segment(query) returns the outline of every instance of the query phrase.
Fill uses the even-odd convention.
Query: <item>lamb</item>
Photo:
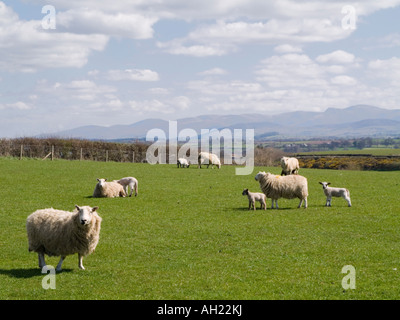
[[[128,194],[128,187],[130,188],[130,192],[129,197],[131,197],[133,193],[133,190],[135,190],[135,198],[138,194],[138,181],[136,178],[132,177],[126,177],[118,180],[114,180],[114,182],[116,182],[120,184],[123,188],[126,195]]]
[[[298,174],[299,168],[299,164],[298,159],[291,157],[292,158],[287,157],[283,157],[280,159],[282,170],[281,175],[285,175]]]
[[[78,253],[78,265],[80,269],[85,269],[82,263],[83,257],[93,252],[98,244],[102,218],[96,212],[99,207],[94,207],[84,206],[80,207],[76,205],[76,211],[72,212],[58,210],[51,208],[38,210],[28,216],[26,223],[29,247],[29,251],[33,251],[38,253],[39,263],[39,268],[46,266],[44,255],[53,256],[62,256],[56,268],[57,271],[61,271],[62,264],[66,256]]]
[[[252,206],[256,211],[256,207],[255,205],[256,201],[259,201],[261,205],[261,207],[259,208],[266,210],[266,198],[265,194],[261,193],[255,193],[251,192],[247,189],[244,189],[242,193],[242,195],[246,195],[248,196],[249,204],[249,209],[250,211]]]
[[[184,167],[189,168],[190,165],[187,159],[183,158],[179,158],[177,161],[177,165],[179,169],[181,167],[186,168]]]
[[[107,179],[97,179],[98,183],[96,185],[93,195],[94,198],[103,197],[107,197],[111,198],[116,197],[125,197],[126,195],[125,191],[122,185],[114,181],[110,182],[107,182]]]
[[[207,164],[207,169],[211,163],[211,165],[212,169],[214,164],[215,165],[220,169],[221,168],[221,164],[220,160],[216,154],[205,152],[200,152],[198,156],[198,168],[201,168],[202,163],[203,164]]]
[[[268,172],[260,172],[255,176],[255,180],[259,182],[261,189],[267,198],[272,198],[272,204],[271,208],[274,209],[274,200],[276,205],[276,209],[278,209],[278,199],[281,198],[292,199],[297,197],[301,200],[297,208],[300,208],[304,200],[304,208],[307,208],[308,187],[307,180],[304,176],[296,175],[281,176],[272,174]]]
[[[330,183],[331,182],[318,182],[322,185],[324,193],[326,197],[326,202],[325,206],[331,206],[331,201],[332,197],[343,197],[347,202],[348,203],[348,207],[351,207],[350,193],[348,189],[344,188],[339,188],[329,187]]]

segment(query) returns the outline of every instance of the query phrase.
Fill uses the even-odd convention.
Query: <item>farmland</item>
[[[0,299],[257,299],[399,299],[400,241],[399,200],[400,172],[300,169],[300,173],[309,179],[309,209],[297,209],[298,200],[279,200],[280,210],[247,211],[247,198],[240,194],[245,187],[258,192],[259,187],[253,176],[260,170],[280,174],[280,167],[256,167],[252,175],[236,176],[234,166],[224,166],[220,169],[177,169],[175,165],[55,160],[49,161],[30,159],[18,160],[0,157]],[[85,271],[78,269],[78,255],[66,257],[62,273],[57,273],[55,290],[42,288],[43,276],[37,266],[37,254],[28,252],[25,224],[27,215],[38,209],[49,207],[65,210],[73,210],[75,204],[99,206],[99,214],[103,219],[99,245],[94,253],[84,259]],[[136,198],[96,199],[91,197],[97,178],[114,179],[134,175],[139,181],[139,194]],[[349,208],[343,199],[333,199],[331,208],[324,207],[325,199],[319,181],[330,181],[333,186],[344,186],[350,189],[353,207]],[[356,289],[343,290],[341,269],[346,265],[353,265],[356,271]],[[46,257],[47,264],[55,266],[58,261],[57,257]]]

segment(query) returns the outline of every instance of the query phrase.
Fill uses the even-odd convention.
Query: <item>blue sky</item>
[[[85,125],[100,125],[129,124],[148,118],[159,118],[170,120],[205,114],[238,114],[249,113],[274,114],[290,111],[323,111],[330,107],[343,108],[358,104],[367,104],[389,109],[400,109],[400,0],[374,1],[339,1],[191,0],[115,0],[111,2],[90,0],[59,0],[53,1],[31,0],[2,0],[0,6],[0,137],[27,136],[59,131]],[[54,11],[41,11],[45,5],[51,5]],[[48,29],[48,21],[54,22],[55,29]],[[51,20],[43,20],[49,13]]]

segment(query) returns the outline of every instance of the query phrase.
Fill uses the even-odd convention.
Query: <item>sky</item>
[[[122,0],[105,1],[84,0],[0,0],[0,137],[13,138],[51,133],[87,125],[102,125],[130,124],[149,118],[172,120],[206,114],[234,114],[255,113],[271,115],[292,111],[324,111],[329,108],[345,108],[353,105],[364,104],[390,109],[400,109],[400,0],[366,1],[260,0]]]

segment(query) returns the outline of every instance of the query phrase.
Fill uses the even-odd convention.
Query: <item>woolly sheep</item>
[[[129,197],[131,197],[133,193],[133,190],[135,190],[135,198],[138,194],[138,181],[136,178],[132,177],[126,177],[124,178],[119,179],[121,180],[117,180],[113,181],[116,182],[120,184],[123,188],[126,195],[128,194],[128,187],[130,188],[130,192]]]
[[[300,208],[304,200],[304,208],[307,208],[308,187],[307,180],[304,176],[296,175],[281,176],[272,174],[268,172],[260,172],[254,177],[259,183],[261,189],[267,198],[272,198],[272,204],[271,208],[274,209],[274,201],[278,210],[278,199],[281,198],[292,199],[297,197],[301,200],[297,208]]]
[[[343,197],[347,202],[349,207],[351,207],[350,193],[348,189],[344,188],[339,188],[329,187],[330,183],[331,182],[318,182],[322,185],[324,193],[326,197],[326,205],[324,206],[331,206],[331,201],[332,197]]]
[[[291,157],[292,158],[287,157],[283,157],[280,159],[282,170],[281,175],[285,175],[298,174],[299,166],[299,164],[298,159]]]
[[[255,193],[251,192],[247,189],[244,189],[242,193],[242,195],[247,195],[249,202],[249,209],[250,211],[253,206],[254,210],[256,210],[256,204],[255,206],[256,201],[259,201],[261,205],[261,207],[259,208],[266,210],[266,198],[265,194],[261,193]]]
[[[179,158],[177,161],[177,167],[180,168],[180,167],[184,168],[186,168],[184,167],[189,168],[190,165],[188,161],[186,160],[188,159],[183,158]]]
[[[107,179],[97,179],[98,183],[96,185],[93,195],[94,198],[103,197],[107,197],[111,198],[116,197],[125,197],[126,195],[125,191],[122,185],[114,181],[110,182],[107,182]]]
[[[82,263],[83,257],[93,252],[98,244],[102,218],[96,212],[99,207],[94,207],[84,206],[80,207],[76,205],[76,210],[73,212],[58,210],[51,208],[38,210],[28,216],[26,223],[29,247],[29,251],[33,251],[38,253],[39,263],[39,268],[46,266],[44,255],[53,256],[62,256],[56,268],[57,271],[61,271],[62,264],[66,256],[78,253],[79,269],[85,269]]]
[[[207,169],[211,163],[211,165],[212,169],[214,164],[215,165],[220,169],[221,168],[221,164],[220,160],[216,154],[205,152],[200,152],[198,156],[198,168],[201,168],[202,163],[203,164],[207,164]]]

